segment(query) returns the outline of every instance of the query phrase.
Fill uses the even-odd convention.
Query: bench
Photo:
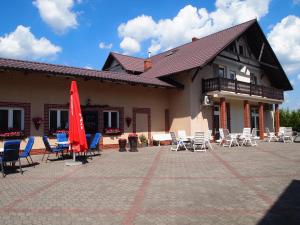
[[[153,141],[154,141],[158,142],[158,146],[160,146],[160,142],[163,141],[171,141],[172,139],[170,134],[169,133],[167,134],[153,134]]]

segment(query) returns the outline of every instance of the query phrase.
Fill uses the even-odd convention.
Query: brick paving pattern
[[[260,142],[257,147],[242,147],[224,148],[214,145],[214,149],[207,152],[170,152],[168,146],[143,148],[137,153],[121,153],[117,151],[104,151],[101,156],[95,157],[86,164],[76,167],[68,167],[64,165],[64,161],[41,162],[41,156],[34,156],[34,160],[40,164],[33,167],[24,166],[24,175],[12,172],[0,181],[0,211],[1,225],[25,224],[36,225],[51,224],[55,225],[64,224],[80,225],[85,224],[122,224],[126,225],[137,224],[210,224],[214,225],[235,224],[247,225],[252,224],[282,224],[300,224],[300,180],[300,143],[289,144]],[[28,164],[23,160],[23,165]]]

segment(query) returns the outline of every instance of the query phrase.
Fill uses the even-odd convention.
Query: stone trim
[[[0,107],[10,107],[23,108],[24,112],[24,134],[25,136],[29,136],[31,133],[31,123],[30,125],[31,119],[31,105],[30,103],[18,102],[0,102]]]

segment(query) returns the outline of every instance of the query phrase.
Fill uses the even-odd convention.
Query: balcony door
[[[258,133],[259,133],[259,115],[258,108],[256,107],[251,107],[251,129],[256,128]]]

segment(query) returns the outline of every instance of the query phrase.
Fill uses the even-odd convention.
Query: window
[[[0,108],[0,130],[3,131],[7,131],[11,129],[13,130],[20,131],[24,130],[24,110],[19,108]]]
[[[104,129],[109,128],[119,128],[119,112],[117,111],[104,111],[104,116],[103,114],[104,120]]]
[[[225,67],[221,66],[219,66],[218,70],[218,74],[220,78],[221,77],[225,78],[226,77],[225,72]]]
[[[244,55],[244,49],[243,45],[239,45],[239,53],[240,55]]]
[[[228,47],[228,51],[232,53],[236,53],[235,48],[236,47],[232,44]]]
[[[231,70],[229,73],[229,78],[233,80],[237,79],[236,78],[236,72]]]
[[[68,110],[55,109],[51,109],[49,115],[50,115],[49,126],[51,131],[55,131],[58,129],[68,129],[69,127],[69,119]]]
[[[251,84],[253,84],[257,85],[257,76],[256,76],[252,73],[250,73],[250,78]]]

